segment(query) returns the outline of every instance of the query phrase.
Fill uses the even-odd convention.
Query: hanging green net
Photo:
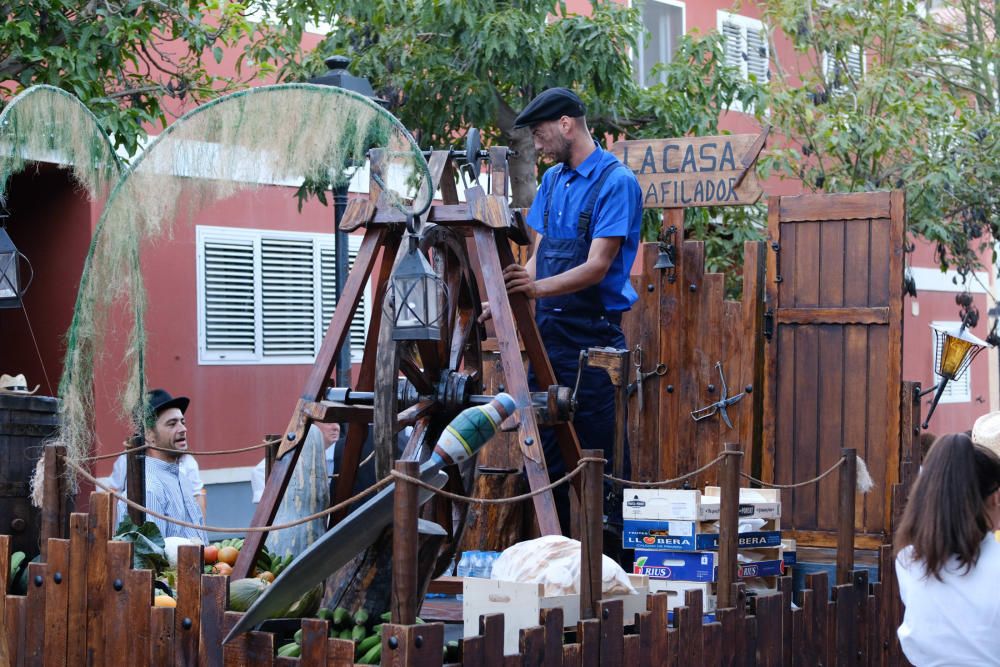
[[[427,210],[433,194],[428,166],[418,146],[397,119],[365,97],[337,88],[300,84],[260,87],[227,96],[187,113],[154,139],[112,190],[97,227],[83,273],[68,338],[64,370],[59,389],[63,414],[59,438],[67,447],[67,457],[76,464],[88,455],[94,432],[94,372],[108,346],[111,323],[127,314],[127,341],[122,358],[108,361],[123,364],[126,377],[118,399],[123,420],[144,420],[146,336],[144,318],[147,306],[140,264],[141,249],[156,241],[169,238],[176,225],[192,225],[196,214],[220,200],[269,184],[299,183],[309,193],[346,184],[354,167],[364,164],[369,148],[383,148],[384,161],[374,177],[379,183],[389,204],[415,215]],[[33,483],[40,488],[38,473]]]
[[[106,134],[93,114],[77,98],[62,90],[51,86],[42,85],[28,88],[10,100],[0,113],[0,202],[11,176],[23,170],[27,162],[51,162],[70,169],[73,177],[88,193],[92,199],[103,197],[120,176],[121,166]]]

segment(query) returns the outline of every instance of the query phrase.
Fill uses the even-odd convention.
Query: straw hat
[[[976,444],[984,446],[1000,456],[1000,411],[995,411],[980,416],[975,422],[972,431],[971,439]]]
[[[0,393],[19,394],[32,395],[38,391],[40,385],[36,385],[33,390],[28,391],[26,377],[22,374],[14,376],[3,374],[0,377]]]

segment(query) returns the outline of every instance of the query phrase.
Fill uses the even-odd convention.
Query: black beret
[[[533,125],[544,121],[555,120],[563,116],[576,117],[584,116],[586,112],[584,104],[575,93],[565,87],[557,87],[545,90],[534,98],[517,117],[514,122],[514,129]]]

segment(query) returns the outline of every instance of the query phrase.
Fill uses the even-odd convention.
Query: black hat
[[[164,389],[153,389],[148,392],[147,397],[151,414],[157,416],[164,410],[175,407],[179,409],[184,414],[190,402],[189,398],[181,396],[173,397]]]
[[[517,117],[514,122],[514,129],[537,124],[544,121],[555,120],[563,116],[576,117],[584,116],[586,112],[584,104],[575,93],[565,87],[557,87],[545,90],[534,98]]]

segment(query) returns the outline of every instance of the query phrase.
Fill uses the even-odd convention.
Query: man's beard
[[[569,164],[571,157],[571,149],[572,143],[570,140],[563,137],[559,137],[561,143],[560,147],[553,152],[553,159],[558,163]]]

